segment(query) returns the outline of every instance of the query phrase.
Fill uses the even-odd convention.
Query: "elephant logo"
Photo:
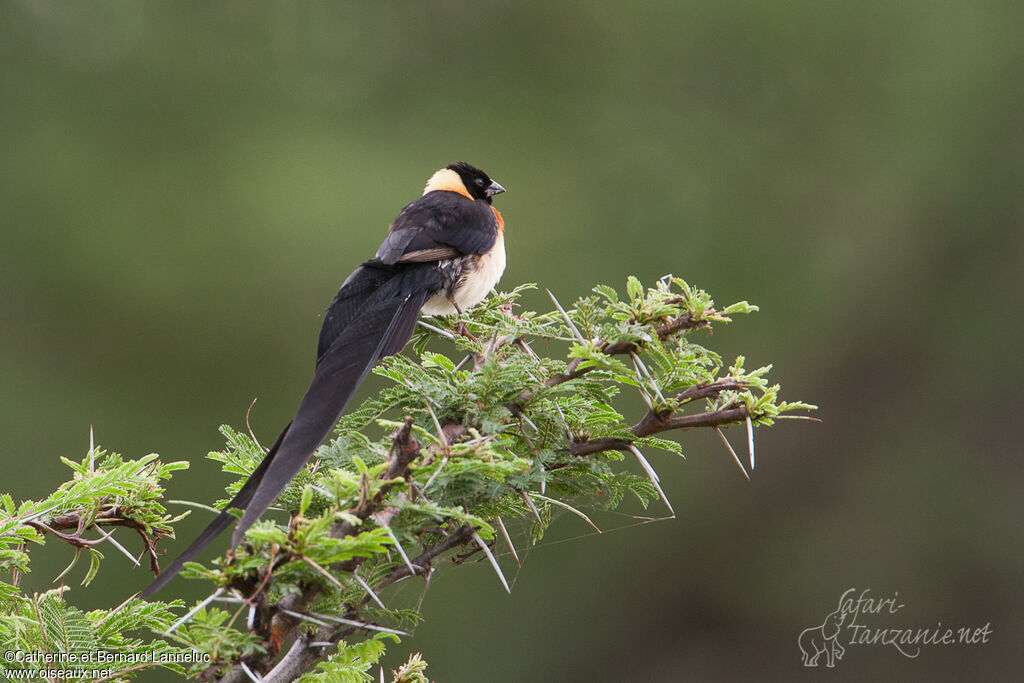
[[[845,649],[839,644],[838,639],[842,625],[846,617],[846,613],[839,609],[829,614],[821,625],[804,630],[798,637],[798,645],[802,653],[804,667],[817,667],[822,654],[825,654],[825,665],[831,668],[835,666],[835,662],[845,654]]]

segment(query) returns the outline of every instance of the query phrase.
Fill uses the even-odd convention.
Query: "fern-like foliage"
[[[250,672],[285,671],[292,665],[272,626],[287,620],[291,635],[311,642],[303,657],[321,662],[308,679],[365,681],[379,649],[417,621],[399,601],[389,605],[387,587],[412,575],[427,576],[441,555],[456,552],[455,560],[486,551],[506,584],[494,553],[517,543],[536,543],[559,513],[573,514],[593,526],[588,509],[614,509],[630,500],[644,509],[658,499],[669,501],[643,451],[662,450],[680,454],[679,430],[746,422],[749,431],[812,405],[779,401],[779,386],[767,384],[768,366],[746,371],[742,357],[727,365],[718,354],[694,340],[694,335],[758,309],[744,302],[718,308],[706,292],[669,276],[647,289],[630,277],[624,296],[604,285],[565,308],[551,296],[554,310],[542,313],[519,308],[520,297],[534,288],[529,284],[495,296],[459,318],[433,318],[414,334],[411,354],[386,358],[374,371],[391,384],[340,419],[335,433],[277,501],[291,521],[262,520],[247,534],[247,545],[211,567],[190,563],[184,575],[206,580],[252,604],[248,630],[263,649],[246,656],[241,640],[233,650]],[[254,437],[223,426],[227,448],[211,455],[231,475],[243,475],[225,489],[232,496],[265,455]],[[625,418],[631,396],[646,413],[638,423]],[[414,663],[406,673],[394,672],[395,680],[414,680],[423,673]],[[528,528],[513,541],[505,523],[514,520]]]
[[[142,539],[144,551],[151,552],[160,538],[171,534],[172,525],[184,515],[170,516],[162,506],[163,480],[188,463],[161,463],[154,454],[133,461],[92,447],[82,461],[63,459],[72,471],[72,478],[43,500],[26,501],[16,506],[9,494],[0,494],[0,641],[4,650],[1,667],[9,680],[44,680],[58,678],[126,680],[145,669],[158,666],[184,675],[194,664],[207,669],[205,655],[151,634],[165,632],[178,617],[172,609],[183,607],[182,601],[146,603],[133,597],[114,608],[83,612],[67,600],[70,589],[67,585],[40,593],[25,593],[20,586],[22,574],[30,570],[29,546],[42,544],[51,536],[73,547],[73,561],[58,579],[66,578],[84,550],[91,560],[81,582],[85,586],[96,576],[103,554],[98,548],[128,552],[112,535],[114,528],[128,528]]]
[[[45,500],[17,505],[0,494],[0,638],[32,652],[120,652],[114,679],[153,666],[227,680],[355,682],[379,680],[374,671],[385,649],[417,625],[421,613],[390,586],[408,579],[421,586],[446,558],[457,563],[474,556],[490,563],[507,590],[506,570],[518,547],[538,542],[558,515],[568,514],[597,529],[595,510],[657,505],[672,517],[671,502],[645,452],[682,453],[679,435],[688,429],[741,424],[752,468],[754,430],[814,406],[779,400],[779,385],[768,383],[769,366],[746,370],[743,356],[728,363],[704,344],[704,332],[758,309],[744,302],[718,308],[708,293],[670,276],[647,288],[631,276],[623,293],[602,284],[566,308],[551,295],[552,310],[537,312],[519,306],[531,284],[495,296],[460,317],[423,320],[411,343],[411,354],[387,358],[373,371],[390,381],[384,389],[341,418],[335,432],[277,500],[278,514],[269,514],[247,532],[246,544],[211,564],[188,563],[182,576],[210,583],[211,595],[181,615],[181,604],[129,600],[116,608],[83,614],[67,602],[64,589],[24,596],[17,578],[30,567],[26,547],[54,536],[91,559],[84,583],[94,577],[105,552],[125,549],[108,534],[118,526],[134,530],[154,563],[157,545],[177,520],[162,507],[162,482],[185,463],[161,463],[154,455],[130,461],[92,448],[83,461],[66,460],[74,477]],[[231,478],[217,507],[225,505],[265,456],[254,436],[224,426],[225,449],[209,454]],[[416,655],[391,675],[392,683],[427,683],[424,661]]]

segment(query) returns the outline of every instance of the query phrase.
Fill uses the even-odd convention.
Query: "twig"
[[[664,418],[650,413],[640,422],[632,426],[629,431],[637,437],[643,437],[671,430],[686,430],[702,427],[714,427],[725,424],[740,422],[747,416],[746,406],[686,415]],[[590,455],[601,451],[612,450],[626,451],[634,441],[630,439],[610,437],[596,439],[570,442],[568,450],[572,455],[581,456]]]

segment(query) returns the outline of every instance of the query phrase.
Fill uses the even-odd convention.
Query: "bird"
[[[244,511],[232,535],[232,547],[238,547],[247,531],[270,506],[329,434],[370,369],[381,359],[400,352],[411,337],[419,316],[458,315],[481,302],[497,283],[505,270],[504,220],[491,200],[506,189],[478,168],[462,161],[447,165],[431,175],[420,197],[405,206],[389,226],[389,232],[373,258],[363,262],[347,277],[325,313],[319,335],[313,377],[293,417],[239,491],[197,538],[138,594],[144,599],[162,588],[236,519],[230,508]]]

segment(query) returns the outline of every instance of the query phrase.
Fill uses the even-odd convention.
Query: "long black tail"
[[[227,511],[231,508],[243,509],[247,507],[290,427],[290,423],[279,436],[264,458],[232,500],[225,507],[204,529],[183,552],[178,555],[139,595],[143,598],[147,598],[160,589],[178,574],[185,563],[194,560],[202,551],[209,544],[235,521],[236,517]]]
[[[441,288],[440,272],[431,264],[385,266],[375,259],[360,267],[345,282],[326,313],[319,340],[317,364],[312,381],[292,421],[280,435],[263,460],[228,506],[246,510],[232,537],[232,547],[241,543],[245,533],[274,501],[333,428],[351,398],[373,365],[383,357],[399,352],[411,337],[420,310],[426,299]],[[172,579],[186,562],[191,561],[235,519],[225,508],[177,558],[140,595],[149,597]]]

